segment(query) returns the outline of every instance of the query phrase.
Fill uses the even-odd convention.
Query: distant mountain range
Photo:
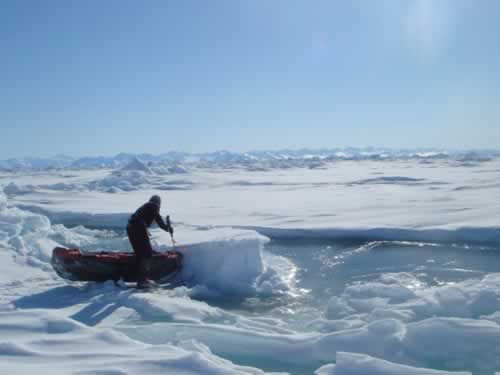
[[[450,159],[465,162],[477,162],[486,161],[500,156],[500,150],[469,150],[457,151],[430,149],[390,149],[369,147],[365,148],[358,148],[351,147],[347,148],[282,150],[273,150],[253,151],[240,153],[236,152],[222,151],[207,153],[168,152],[157,155],[147,154],[121,153],[114,156],[93,156],[78,158],[63,155],[59,155],[49,158],[15,158],[0,161],[0,171],[17,171],[67,169],[98,169],[102,168],[115,169],[123,168],[137,160],[149,167],[167,166],[172,167],[192,167],[211,168],[215,167],[230,168],[235,167],[260,168],[283,168],[299,166],[314,168],[319,167],[325,162],[339,160],[389,160],[420,159],[424,160],[443,159]]]

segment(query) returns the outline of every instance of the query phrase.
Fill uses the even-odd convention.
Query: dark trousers
[[[152,256],[152,249],[147,228],[144,223],[138,222],[130,222],[127,226],[127,234],[135,254],[136,258],[137,276],[138,282],[144,281],[148,277],[150,259]]]

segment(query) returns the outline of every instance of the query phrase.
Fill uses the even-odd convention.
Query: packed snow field
[[[0,373],[23,374],[35,371],[56,374],[133,374],[137,373],[212,374],[262,374],[273,373],[334,375],[457,374],[490,375],[500,373],[500,182],[500,158],[475,154],[455,157],[430,153],[409,157],[307,157],[270,162],[269,156],[250,163],[233,157],[230,163],[169,164],[145,163],[132,156],[118,166],[86,167],[72,163],[40,170],[22,165],[0,174]],[[105,283],[76,283],[59,279],[49,263],[54,246],[78,247],[87,251],[131,250],[124,229],[128,216],[152,194],[160,194],[164,201],[162,213],[171,215],[179,250],[184,254],[184,268],[171,282],[152,292]],[[153,229],[153,245],[159,252],[173,248],[169,234]]]

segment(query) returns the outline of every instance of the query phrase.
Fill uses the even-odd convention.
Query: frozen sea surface
[[[18,374],[42,370],[53,373],[108,374],[142,373],[209,374],[252,374],[275,373],[337,375],[450,374],[494,375],[500,368],[500,212],[499,160],[464,165],[446,161],[337,162],[318,170],[298,169],[266,171],[200,170],[179,176],[103,171],[1,174],[4,193],[0,193],[0,372]],[[185,267],[174,281],[154,293],[119,288],[111,283],[69,283],[57,277],[50,267],[50,252],[55,245],[76,246],[86,250],[131,250],[122,228],[129,214],[152,193],[161,193],[174,220],[179,250],[185,254]],[[153,229],[154,246],[161,251],[172,248],[169,235]]]

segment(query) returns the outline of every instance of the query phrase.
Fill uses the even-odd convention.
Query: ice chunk
[[[198,243],[186,246],[181,250],[184,254],[183,267],[183,279],[192,285],[202,285],[208,289],[199,288],[194,291],[200,294],[208,295],[209,290],[219,296],[247,296],[255,293],[257,279],[266,271],[262,256],[262,245],[267,239],[249,231],[243,231],[230,237],[215,239],[209,242]]]

